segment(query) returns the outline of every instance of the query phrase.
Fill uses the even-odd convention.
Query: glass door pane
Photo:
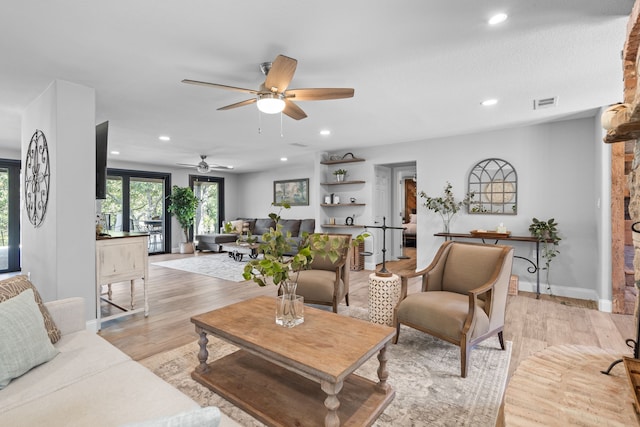
[[[144,178],[132,177],[130,181],[129,195],[130,231],[140,231],[149,233],[149,252],[164,252],[164,219],[163,214],[165,210],[164,201],[165,188],[163,179]]]
[[[219,206],[219,182],[194,181],[193,188],[195,196],[201,200],[196,213],[195,226],[194,235],[217,233],[219,224],[221,219],[219,215],[220,211]]]
[[[9,225],[8,221],[9,213],[9,171],[5,168],[0,168],[0,270],[8,270],[9,265],[8,262],[8,255],[9,245],[8,241],[9,233]]]
[[[107,179],[107,198],[102,203],[102,212],[105,218],[105,223],[108,231],[124,231],[123,224],[123,189],[122,178],[120,177],[109,176]]]

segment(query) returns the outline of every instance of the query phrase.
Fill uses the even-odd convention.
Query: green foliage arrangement
[[[194,194],[190,187],[181,187],[174,185],[171,193],[168,197],[169,203],[167,210],[175,216],[184,232],[186,242],[189,242],[189,229],[194,223],[197,208],[199,203],[199,199]]]
[[[463,205],[469,205],[472,201],[475,194],[472,192],[467,193],[465,197],[462,201],[456,201],[452,191],[452,185],[447,181],[442,195],[438,197],[432,197],[427,195],[424,191],[420,191],[419,196],[425,200],[423,205],[429,210],[439,214],[443,221],[445,228],[445,232],[449,232],[449,225],[450,221],[457,212],[459,212]]]
[[[291,280],[291,274],[297,274],[301,270],[308,268],[316,255],[327,258],[334,262],[339,258],[344,248],[338,239],[329,240],[328,234],[315,234],[303,233],[297,253],[290,255],[295,244],[290,232],[283,233],[280,222],[282,209],[289,209],[291,204],[285,202],[271,205],[280,207],[279,213],[270,213],[269,217],[275,221],[276,226],[262,235],[262,242],[259,246],[259,252],[263,254],[263,258],[249,261],[243,270],[243,279],[252,280],[260,286],[267,286],[269,277],[273,284],[280,285]],[[368,237],[368,233],[363,233],[352,240],[354,245],[358,244]]]
[[[347,171],[346,169],[338,169],[333,172],[334,175],[346,175]]]
[[[546,221],[538,219],[534,217],[529,227],[529,229],[531,236],[536,238],[542,245],[542,256],[545,260],[545,265],[544,269],[546,269],[548,274],[551,262],[560,252],[558,249],[558,243],[561,239],[558,234],[557,224],[554,218],[552,218]]]

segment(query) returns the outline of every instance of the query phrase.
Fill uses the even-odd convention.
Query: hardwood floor
[[[150,267],[149,294],[150,314],[148,318],[138,314],[106,322],[99,334],[136,360],[184,345],[197,339],[190,317],[194,315],[259,295],[275,295],[275,287],[260,287],[252,282],[231,282],[207,276],[152,265]],[[636,338],[636,326],[632,316],[606,313],[597,311],[595,302],[548,296],[536,299],[534,294],[520,292],[518,296],[509,296],[506,316],[505,339],[513,342],[509,377],[526,357],[549,346],[559,344],[581,344],[613,349],[623,354],[632,354],[625,342],[626,338]],[[368,278],[372,271],[351,271],[350,282],[350,304],[366,308],[368,296]],[[415,248],[406,248],[406,254],[412,258],[387,263],[387,269],[395,273],[415,269]],[[113,284],[114,301],[125,304],[129,301],[129,283]],[[194,255],[167,254],[150,257],[150,263]],[[410,292],[418,290],[420,285],[416,280],[410,283]],[[142,304],[142,291],[135,296],[138,304]],[[194,256],[217,256],[217,254],[202,253]],[[105,307],[102,312],[108,315],[110,309]]]

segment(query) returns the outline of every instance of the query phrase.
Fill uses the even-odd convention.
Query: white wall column
[[[87,320],[96,318],[95,307],[96,294],[95,277],[95,89],[64,81],[55,80],[25,111],[22,118],[22,170],[24,176],[26,152],[32,136],[37,129],[45,134],[49,150],[50,172],[50,184],[48,204],[42,224],[36,228],[28,221],[23,200],[22,212],[22,273],[31,275],[31,279],[45,301],[74,296],[85,297]]]

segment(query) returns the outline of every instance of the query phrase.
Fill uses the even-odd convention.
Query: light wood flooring
[[[275,295],[275,287],[260,287],[252,282],[231,282],[203,275],[150,265],[149,295],[150,313],[148,319],[139,314],[106,322],[100,334],[131,357],[137,360],[184,345],[197,339],[193,326],[189,320],[191,316],[259,295]],[[536,299],[534,294],[520,292],[518,296],[509,296],[506,316],[505,339],[513,342],[509,377],[525,357],[552,345],[563,344],[581,344],[613,349],[623,354],[632,354],[625,343],[626,338],[636,338],[636,328],[633,316],[606,313],[597,311],[595,302],[548,296]],[[367,308],[369,270],[350,272],[350,304]],[[412,258],[387,263],[387,269],[395,273],[415,269],[415,248],[406,248],[406,254]],[[129,283],[113,284],[114,300],[122,304],[127,304],[129,300]],[[194,255],[167,254],[150,256],[150,263]],[[418,290],[420,285],[416,280],[410,283],[410,292]],[[137,304],[142,304],[142,293],[140,289],[136,296]],[[226,256],[220,254],[200,253],[194,256]],[[103,304],[103,314],[108,314],[110,309]]]

